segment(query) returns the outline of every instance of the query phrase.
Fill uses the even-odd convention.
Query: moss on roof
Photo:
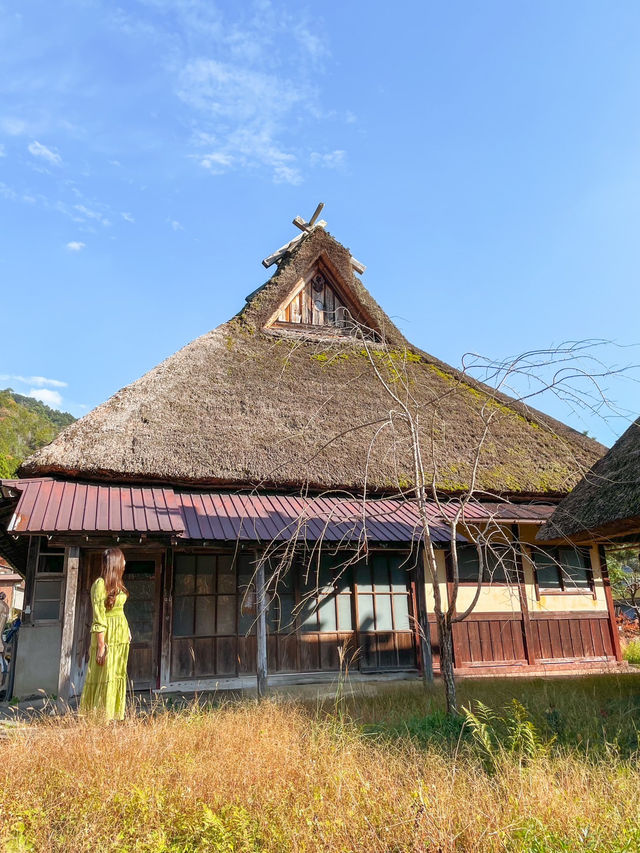
[[[379,433],[380,420],[390,411],[389,399],[374,374],[361,341],[351,338],[264,329],[266,324],[299,281],[320,259],[364,321],[386,342],[376,357],[391,380],[405,379],[420,417],[426,456],[434,458],[442,491],[458,491],[466,485],[482,424],[480,409],[487,404],[496,410],[481,461],[480,485],[488,490],[515,494],[564,495],[605,449],[579,433],[476,382],[410,344],[353,273],[349,251],[323,230],[318,228],[283,259],[273,277],[250,297],[246,306],[236,317],[191,343],[85,416],[24,463],[21,473],[26,476],[49,474],[107,479],[229,486],[253,484],[279,488],[363,488],[366,462],[369,488],[390,492],[412,481],[411,448],[406,435],[386,429]]]

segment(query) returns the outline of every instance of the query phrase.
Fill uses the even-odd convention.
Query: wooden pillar
[[[65,574],[66,578],[62,630],[58,687],[58,696],[60,701],[67,702],[70,696],[71,684],[71,668],[78,582],[80,556],[80,550],[78,546],[70,546],[65,549]]]
[[[533,639],[531,628],[531,623],[526,592],[526,580],[524,570],[524,566],[522,546],[520,541],[519,524],[515,524],[511,527],[513,539],[513,545],[516,557],[516,566],[519,597],[521,612],[524,647],[528,665],[536,665],[536,660]]]
[[[264,562],[260,557],[256,573],[256,594],[257,616],[256,635],[257,633],[257,687],[258,697],[264,697],[267,687],[267,644],[266,621],[266,607],[267,603],[266,596]]]
[[[622,654],[618,629],[615,615],[615,611],[611,589],[606,558],[606,553],[603,545],[599,545],[598,548],[599,561],[605,596],[609,618],[609,625],[615,657],[617,661],[622,661]]]
[[[165,552],[163,577],[162,582],[163,587],[162,598],[162,609],[160,626],[161,638],[160,673],[160,688],[167,687],[171,679],[171,645],[172,623],[173,589],[174,561],[174,548],[168,548]]]
[[[460,623],[453,623],[451,627],[451,636],[454,668],[462,667],[464,663],[464,655],[462,645],[460,641]],[[454,583],[453,582],[453,571],[452,548],[457,547],[456,543],[452,543],[450,548],[445,551],[445,571],[447,595],[447,607],[450,606],[453,594]],[[454,607],[453,616],[455,617],[458,609]],[[442,661],[442,649],[440,649],[440,655]]]
[[[416,565],[416,589],[417,623],[418,630],[420,662],[423,680],[426,685],[433,683],[433,664],[430,631],[426,601],[426,582],[424,566],[425,557],[424,548],[421,548],[419,558]]]

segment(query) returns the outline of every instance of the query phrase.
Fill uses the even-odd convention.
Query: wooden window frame
[[[481,581],[481,586],[485,587],[510,588],[515,587],[519,584],[524,582],[523,568],[518,565],[517,555],[513,544],[501,543],[500,544],[491,546],[496,550],[513,551],[514,577],[510,580],[496,581],[491,578],[487,579],[485,574],[488,570],[486,563],[483,572],[483,577]],[[449,547],[446,551],[445,557],[447,584],[453,584],[453,571],[451,551]],[[477,586],[477,580],[459,580],[458,586],[468,588]],[[461,546],[466,547],[475,549],[475,545]]]
[[[249,552],[241,552],[236,555],[235,560],[233,552],[216,552],[192,553],[179,551],[174,556],[173,599],[173,609],[171,629],[171,640],[178,640],[214,639],[222,637],[230,637],[245,636],[239,634],[239,618],[238,609],[244,595],[244,591],[240,589],[239,582],[240,575],[238,571],[237,560]],[[177,567],[181,557],[208,558],[214,558],[216,562],[215,569],[215,593],[197,592],[195,586],[195,579],[197,579],[197,562],[194,577],[194,592],[178,595],[175,590],[176,579],[179,574]],[[197,608],[196,598],[205,598],[214,599],[214,614],[216,633],[199,634],[195,633]],[[175,623],[176,601],[183,598],[193,598],[192,633],[175,635]],[[218,600],[219,596],[233,596],[235,600],[234,611],[234,632],[218,633]],[[235,569],[235,588],[233,593],[222,593],[218,591],[218,559],[222,557],[230,557]]]
[[[316,634],[354,633],[356,629],[353,602],[355,593],[354,589],[355,583],[354,578],[348,586],[349,592],[340,592],[337,587],[338,580],[332,576],[331,581],[332,593],[320,594],[316,591],[311,597],[315,602],[315,609],[311,612],[316,614],[316,620],[319,627],[319,607],[326,598],[333,597],[336,628],[323,631],[318,627],[305,630],[301,619],[301,606],[304,597],[309,597],[309,593],[304,593],[302,588],[303,568],[302,562],[295,561],[291,568],[293,575],[292,591],[294,598],[294,608],[295,614],[294,621],[289,630],[277,630],[269,633],[276,635],[286,636],[296,632],[300,634]],[[338,602],[340,595],[350,599],[351,627],[346,628],[340,627],[340,620]],[[329,571],[334,575],[335,567],[329,566]],[[269,593],[275,598],[274,592]],[[314,592],[312,588],[309,592]]]
[[[38,546],[38,550],[31,605],[31,624],[35,626],[52,626],[61,623],[64,605],[66,584],[65,563],[65,546],[55,546],[50,550],[47,544],[43,549],[41,540]],[[36,610],[38,587],[38,582],[52,580],[60,581],[60,593],[58,617],[50,619],[36,618]],[[48,556],[57,557],[63,556],[63,563],[62,570],[57,572],[42,571],[41,566]],[[42,599],[46,601],[55,601],[55,599]]]
[[[561,549],[569,550],[569,546],[553,546],[546,548],[540,548],[536,546],[529,555],[533,569],[536,598],[539,602],[542,595],[565,596],[569,595],[590,596],[593,600],[597,600],[597,593],[591,557],[591,547],[574,546],[573,550],[581,554],[585,562],[585,570],[589,588],[567,587],[567,579],[559,555]],[[560,588],[554,587],[545,587],[541,585],[538,574],[538,569],[535,558],[536,554],[542,552],[553,554],[553,559],[559,576]]]

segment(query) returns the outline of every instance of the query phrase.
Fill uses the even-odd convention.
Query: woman
[[[103,552],[101,574],[91,586],[91,597],[93,612],[89,665],[80,705],[81,712],[95,712],[109,720],[124,718],[126,699],[127,677],[127,663],[131,636],[124,609],[128,594],[122,580],[125,567],[125,556],[120,548],[108,548]]]

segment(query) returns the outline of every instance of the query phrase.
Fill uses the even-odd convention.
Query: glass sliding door
[[[405,554],[377,552],[372,554],[367,562],[362,561],[357,564],[355,572],[356,605],[357,615],[357,641],[360,652],[360,666],[362,670],[406,669],[416,667],[414,633],[411,621],[410,575]]]

